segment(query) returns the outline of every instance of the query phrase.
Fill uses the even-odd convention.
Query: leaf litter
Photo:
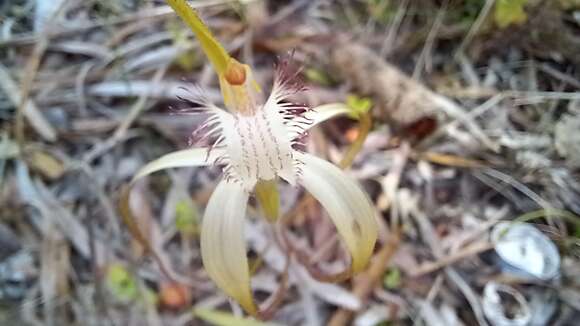
[[[258,217],[259,207],[252,205],[246,235],[255,269],[253,285],[258,296],[275,300],[286,268],[289,276],[284,296],[268,322],[250,320],[210,282],[201,264],[196,225],[220,174],[214,169],[195,169],[155,175],[137,189],[136,215],[165,267],[147,255],[121,224],[116,204],[121,187],[144,162],[187,145],[188,136],[202,121],[174,113],[185,105],[177,99],[181,87],[203,86],[209,97],[219,102],[219,89],[190,32],[176,33],[175,15],[163,1],[108,1],[76,3],[72,1],[20,0],[0,4],[0,230],[0,322],[27,325],[196,325],[200,324],[373,325],[389,323],[407,325],[570,325],[579,317],[580,201],[579,150],[580,89],[578,19],[580,8],[571,1],[518,1],[513,6],[501,1],[424,1],[421,5],[412,1],[287,1],[191,1],[231,53],[252,63],[260,83],[267,86],[275,59],[292,50],[310,91],[295,99],[310,105],[345,102],[369,110],[374,125],[350,168],[374,200],[381,235],[371,265],[352,282],[324,283],[308,271],[336,272],[348,265],[347,256],[322,211],[297,189],[282,187],[284,227],[273,227]],[[305,141],[308,149],[339,163],[357,136],[358,124],[347,118],[317,127]],[[282,238],[316,258],[306,265]],[[496,235],[507,224],[506,239]]]

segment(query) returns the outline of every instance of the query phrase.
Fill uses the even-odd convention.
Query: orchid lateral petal
[[[180,17],[191,29],[201,44],[203,50],[209,59],[217,73],[221,76],[226,72],[231,58],[224,48],[222,46],[215,38],[207,27],[200,18],[195,10],[184,0],[167,0],[167,2]]]
[[[352,257],[352,269],[354,273],[361,271],[366,265],[372,254],[378,234],[378,227],[373,206],[369,198],[356,182],[337,167],[326,161],[308,154],[297,154],[298,159],[303,162],[301,183],[321,204],[325,208],[336,227]]]
[[[147,164],[138,171],[133,178],[132,183],[141,178],[157,171],[169,168],[202,166],[212,165],[218,157],[224,152],[220,149],[216,148],[210,150],[207,148],[193,148],[173,152],[165,155]]]
[[[257,308],[254,302],[250,286],[250,277],[244,233],[244,222],[249,194],[240,183],[223,180],[217,186],[208,202],[202,222],[201,237],[201,251],[204,267],[211,279],[226,293],[240,304],[249,314],[256,315]]]
[[[325,121],[333,118],[340,115],[348,115],[352,110],[346,105],[342,103],[332,103],[319,106],[312,109],[305,113],[305,117],[309,120],[308,130],[309,129]]]
[[[169,168],[193,166],[203,166],[208,165],[215,161],[222,153],[221,149],[214,149],[208,154],[208,148],[196,148],[173,152],[165,155],[160,158],[149,163],[140,169],[133,178],[130,184],[121,188],[119,203],[120,214],[123,221],[133,236],[148,252],[152,254],[159,263],[165,274],[168,274],[167,269],[163,264],[163,262],[153,248],[147,237],[142,231],[137,223],[130,206],[130,202],[131,188],[138,179],[160,170]]]

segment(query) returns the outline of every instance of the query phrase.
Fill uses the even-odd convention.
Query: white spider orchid
[[[293,185],[301,185],[316,198],[327,211],[352,257],[351,271],[355,273],[363,269],[371,256],[377,237],[377,228],[373,206],[367,195],[355,181],[334,165],[324,160],[295,149],[298,140],[309,128],[336,115],[349,113],[349,108],[340,104],[332,104],[312,109],[290,103],[287,97],[299,90],[279,73],[276,77],[271,94],[264,103],[258,103],[256,85],[248,66],[241,64],[229,56],[224,59],[223,68],[218,62],[221,58],[212,57],[210,46],[219,47],[217,52],[225,53],[209,32],[189,7],[184,7],[182,1],[168,2],[193,29],[218,72],[225,102],[230,112],[219,108],[199,96],[187,100],[201,105],[194,112],[207,114],[208,118],[195,132],[199,138],[212,140],[209,147],[186,149],[167,154],[146,165],[135,175],[133,182],[153,172],[168,168],[217,165],[223,166],[224,178],[219,182],[207,204],[203,218],[201,230],[201,253],[204,266],[209,276],[221,289],[238,302],[249,313],[254,315],[258,312],[252,296],[244,232],[244,221],[248,200],[253,192],[273,191],[276,201],[273,215],[277,215],[277,190],[275,183],[278,177]]]

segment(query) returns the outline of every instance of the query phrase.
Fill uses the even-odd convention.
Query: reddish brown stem
[[[368,298],[372,291],[380,280],[388,266],[391,259],[395,253],[399,246],[401,237],[401,230],[395,230],[387,242],[375,256],[370,265],[363,275],[362,273],[359,280],[360,281],[355,284],[352,293],[364,303]],[[337,311],[334,314],[327,325],[332,326],[341,326],[349,324],[353,316],[353,311],[342,308]]]

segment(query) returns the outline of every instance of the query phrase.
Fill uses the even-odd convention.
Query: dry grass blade
[[[477,242],[467,247],[462,249],[450,256],[446,256],[438,261],[424,264],[419,267],[419,269],[414,272],[415,273],[409,276],[413,277],[420,277],[426,274],[434,272],[438,270],[454,263],[462,259],[485,252],[493,248],[492,244],[485,242]]]
[[[145,253],[153,256],[164,276],[169,280],[175,283],[179,283],[173,277],[174,273],[165,265],[166,263],[153,247],[151,243],[137,223],[131,209],[130,202],[131,188],[128,186],[123,186],[120,192],[119,207],[121,217],[124,223],[128,228],[132,236],[143,246]]]
[[[56,140],[57,134],[54,128],[46,119],[35,104],[31,101],[27,100],[21,110],[23,114],[38,134],[46,140],[52,142]],[[14,106],[20,107],[24,100],[23,99],[24,94],[19,89],[19,88],[11,77],[8,71],[4,66],[0,64],[0,87],[10,100]],[[18,131],[20,127],[16,127]]]
[[[489,13],[492,9],[494,5],[496,0],[486,0],[484,6],[477,17],[473,24],[468,33],[463,40],[458,48],[455,53],[455,58],[458,58],[458,56],[462,55],[465,49],[471,42],[482,26]]]

